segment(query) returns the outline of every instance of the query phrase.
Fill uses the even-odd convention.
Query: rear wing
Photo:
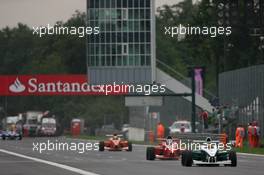
[[[208,142],[204,140],[194,140],[191,142],[196,143],[215,143],[219,144],[221,142],[218,140],[213,140],[209,142]]]
[[[158,138],[155,140],[160,141],[166,141],[168,139],[164,138]],[[171,139],[174,141],[180,141],[180,139],[176,138]]]
[[[113,137],[115,135],[108,135],[110,134],[106,135],[106,137]],[[119,137],[123,137],[123,135],[119,134],[115,136]]]

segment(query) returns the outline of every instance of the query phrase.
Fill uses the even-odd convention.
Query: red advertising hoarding
[[[87,79],[87,75],[0,75],[0,96],[27,96],[31,95],[35,96],[46,95],[52,96],[55,95],[119,95],[126,94],[126,88],[123,87],[126,85],[89,85]]]

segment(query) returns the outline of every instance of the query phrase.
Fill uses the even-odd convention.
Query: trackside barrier
[[[200,140],[207,140],[205,139],[209,137],[213,140],[217,140],[225,144],[227,143],[227,135],[225,134],[220,134],[204,133],[176,133],[172,134],[172,136],[179,139],[183,141],[187,141]]]

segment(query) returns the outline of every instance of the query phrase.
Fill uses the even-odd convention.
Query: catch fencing
[[[236,119],[235,122],[237,124],[239,123],[244,125],[246,127],[248,123],[253,121],[257,121],[260,127],[261,133],[261,137],[263,137],[264,131],[264,71],[264,65],[254,66],[250,67],[222,73],[219,76],[219,95],[221,104],[227,106],[232,107],[233,111],[233,115],[232,117]]]

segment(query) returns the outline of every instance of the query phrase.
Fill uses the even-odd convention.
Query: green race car
[[[236,152],[231,149],[219,149],[218,144],[220,143],[216,142],[212,142],[210,138],[206,138],[206,142],[198,141],[197,143],[201,145],[197,148],[199,149],[190,150],[186,150],[182,152],[182,157],[181,162],[183,166],[187,166],[198,165],[198,166],[205,165],[219,165],[230,166],[234,167],[237,166],[237,157]]]

